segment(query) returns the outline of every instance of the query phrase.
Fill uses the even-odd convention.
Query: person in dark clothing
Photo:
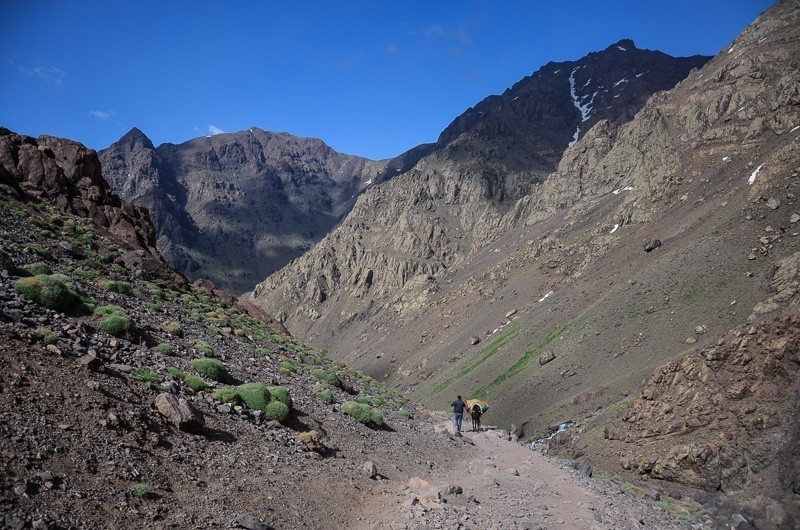
[[[462,424],[464,409],[466,408],[467,404],[463,401],[461,396],[459,394],[458,399],[451,403],[452,408],[453,407],[455,418],[455,424],[458,432],[460,432]]]

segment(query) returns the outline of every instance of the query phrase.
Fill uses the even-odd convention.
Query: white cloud
[[[18,64],[18,71],[27,76],[37,77],[50,84],[61,87],[67,74],[64,70],[54,65],[48,66],[43,65],[37,61],[34,66],[25,66],[21,64]]]
[[[209,125],[208,126],[208,131],[211,135],[215,135],[224,133],[225,131],[218,127],[212,124],[211,124]]]
[[[103,122],[107,120],[116,116],[116,113],[112,110],[105,111],[97,110],[93,110],[89,112],[89,117],[94,118]]]

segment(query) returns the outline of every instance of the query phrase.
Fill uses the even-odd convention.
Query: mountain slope
[[[280,309],[284,299],[307,305],[307,310],[284,314],[291,329],[305,330],[314,341],[331,346],[331,353],[433,407],[445,407],[457,393],[488,399],[492,421],[514,425],[522,438],[536,437],[565,420],[579,420],[569,455],[594,460],[613,473],[624,472],[616,447],[603,437],[604,426],[633,401],[640,386],[658,367],[709,347],[749,322],[763,322],[763,340],[770,341],[787,328],[780,319],[797,312],[797,305],[774,299],[773,275],[777,264],[800,251],[797,203],[800,163],[800,100],[798,10],[795,2],[781,2],[764,14],[709,63],[668,92],[654,95],[629,124],[598,121],[562,158],[557,169],[526,195],[505,208],[476,201],[461,210],[459,200],[481,188],[463,184],[490,181],[463,177],[481,156],[447,160],[439,153],[420,161],[412,172],[366,193],[352,211],[368,221],[348,220],[310,254],[295,262],[306,264],[302,277],[284,269],[254,291],[267,307]],[[744,462],[755,471],[742,482],[726,482],[704,476],[703,485],[776,496],[779,504],[789,480],[770,478],[779,461],[750,457],[744,448],[734,462],[717,459],[722,468]],[[796,401],[795,387],[780,384],[780,392],[757,406],[776,407],[771,432],[782,452],[791,453],[796,423],[790,405]],[[625,449],[637,463],[650,456],[665,458],[676,433],[668,434],[664,454],[639,435]],[[387,205],[397,221],[387,233],[378,230],[368,212]],[[429,222],[406,211],[424,205]],[[629,426],[633,433],[646,432],[653,424]],[[718,436],[712,427],[687,435]],[[442,218],[462,232],[440,230]],[[749,435],[744,427],[731,434],[746,439]],[[445,196],[441,202],[427,201],[429,195]],[[374,295],[379,280],[390,284]],[[763,482],[750,479],[763,470]],[[514,175],[499,173],[506,182]]]
[[[195,139],[179,145],[164,144],[156,148],[140,130],[134,129],[99,154],[105,175],[115,190],[124,198],[149,209],[158,233],[158,246],[168,263],[192,278],[208,278],[220,287],[237,294],[252,287],[256,282],[306,250],[325,235],[349,209],[357,193],[369,184],[382,164],[335,152],[321,141],[251,128],[246,131]]]
[[[422,150],[431,153],[417,163],[413,169],[362,195],[345,221],[310,252],[257,286],[252,299],[285,318],[292,331],[339,350],[327,337],[338,334],[351,318],[361,318],[389,304],[402,308],[406,302],[396,300],[402,292],[414,298],[427,289],[427,276],[434,276],[474,254],[503,231],[502,219],[518,200],[532,192],[556,166],[563,152],[583,129],[600,120],[617,123],[632,117],[654,91],[671,87],[707,58],[674,59],[661,53],[636,49],[631,41],[624,40],[578,61],[548,64],[501,95],[489,97],[459,117],[442,134],[437,144]],[[401,170],[412,162],[404,161]]]

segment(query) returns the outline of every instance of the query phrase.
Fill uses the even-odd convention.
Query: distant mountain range
[[[256,129],[195,139],[179,145],[166,144],[156,147],[141,131],[134,129],[99,154],[105,175],[115,191],[124,198],[149,209],[157,230],[159,251],[170,264],[192,278],[206,278],[234,294],[242,293],[315,245],[349,212],[358,194],[371,185],[389,180],[409,170],[424,156],[434,154],[461,139],[453,149],[484,151],[492,173],[513,173],[512,182],[501,184],[483,168],[479,169],[487,181],[485,191],[495,200],[506,201],[523,197],[542,176],[552,171],[566,146],[602,118],[617,122],[630,119],[653,92],[670,88],[709,58],[673,58],[658,52],[637,49],[632,41],[624,40],[575,62],[551,63],[499,96],[489,97],[457,118],[440,136],[436,143],[419,146],[390,161],[376,162],[335,152],[321,141]]]
[[[252,128],[246,131],[199,138],[177,145],[167,143],[156,147],[139,129],[133,129],[108,148],[99,152],[104,174],[115,191],[124,198],[149,209],[157,231],[159,251],[170,264],[193,279],[206,278],[231,293],[239,294],[304,252],[323,237],[349,210],[359,192],[371,184],[382,164],[336,152],[321,141]]]

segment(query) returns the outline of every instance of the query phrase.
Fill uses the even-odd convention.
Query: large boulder
[[[193,433],[200,431],[204,426],[205,421],[202,413],[190,405],[186,400],[168,393],[162,393],[156,398],[155,403],[158,410],[165,418],[181,430],[186,432]]]

